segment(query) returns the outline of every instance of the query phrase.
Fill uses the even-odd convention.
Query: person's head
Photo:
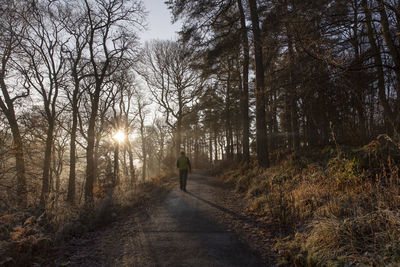
[[[181,151],[180,154],[181,156],[185,156],[185,152],[183,151]]]

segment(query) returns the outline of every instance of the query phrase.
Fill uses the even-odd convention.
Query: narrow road
[[[240,242],[234,232],[230,230],[221,223],[226,216],[235,217],[240,220],[242,216],[219,204],[215,200],[221,190],[221,184],[215,182],[216,178],[199,173],[189,175],[187,188],[188,192],[181,192],[178,185],[169,193],[161,204],[151,209],[146,216],[135,214],[114,223],[110,227],[88,236],[76,243],[74,252],[66,258],[71,265],[86,266],[265,266],[259,257],[254,255],[246,245]]]

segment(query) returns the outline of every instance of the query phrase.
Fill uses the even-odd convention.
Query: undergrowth
[[[105,226],[114,220],[118,216],[130,212],[132,208],[145,207],[151,202],[157,199],[155,196],[160,196],[167,191],[171,184],[171,178],[174,174],[164,174],[159,176],[150,178],[146,182],[136,185],[132,188],[115,187],[112,191],[104,190],[105,191],[102,197],[98,199],[97,203],[90,207],[85,206],[79,207],[72,207],[64,202],[59,203],[61,206],[55,209],[48,209],[46,212],[52,220],[57,239],[67,239],[82,232],[91,231],[97,228]]]
[[[290,155],[266,170],[258,168],[254,162],[243,164],[238,168],[227,171],[221,176],[228,182],[234,184],[236,191],[244,193],[251,202],[249,209],[253,212],[268,218],[270,222],[278,225],[280,230],[276,237],[276,250],[280,257],[278,265],[285,266],[349,266],[353,264],[362,264],[379,266],[400,264],[400,185],[399,174],[400,150],[397,144],[385,136],[380,136],[377,140],[362,148],[326,148],[294,156]]]
[[[147,207],[152,202],[162,198],[162,195],[165,194],[172,185],[171,174],[167,174],[150,179],[144,183],[138,184],[131,188],[116,187],[107,189],[97,188],[95,192],[96,198],[94,205],[90,206],[72,206],[62,200],[50,202],[44,211],[29,210],[0,215],[0,266],[29,266],[40,263],[46,263],[45,259],[50,251],[65,241],[74,237],[78,237],[84,233],[90,231],[103,227],[113,221],[119,216],[131,211]]]

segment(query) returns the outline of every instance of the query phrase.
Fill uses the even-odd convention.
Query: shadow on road
[[[214,187],[214,188],[227,189],[229,188],[229,185],[223,183],[217,180],[213,177],[210,179],[199,178],[199,177],[194,178],[189,176],[188,181],[190,183],[194,182],[195,183],[199,185],[204,185]]]
[[[148,255],[155,267],[156,266],[263,266],[259,256],[253,253],[248,245],[239,240],[233,232],[216,222],[214,208],[231,215],[243,219],[243,217],[227,209],[217,205],[191,192],[186,193],[177,191],[173,191],[159,208],[155,210],[150,220],[143,223],[141,228],[143,235],[140,243],[147,245],[137,247],[140,251],[139,255]],[[209,195],[209,191],[203,186],[194,189]]]
[[[250,223],[254,222],[254,221],[246,217],[239,214],[224,207],[218,205],[197,195],[191,192],[187,192],[187,194],[209,205],[212,207],[217,209],[232,216],[245,222]]]

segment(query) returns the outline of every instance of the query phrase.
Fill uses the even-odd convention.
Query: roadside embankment
[[[171,174],[150,179],[144,183],[138,184],[130,188],[123,188],[117,187],[113,188],[112,194],[103,192],[99,186],[95,193],[96,199],[94,205],[88,206],[72,206],[62,200],[55,200],[48,205],[45,210],[41,210],[33,208],[22,211],[9,212],[0,215],[0,266],[32,266],[36,264],[49,264],[53,256],[57,256],[57,252],[64,243],[71,239],[78,237],[86,233],[105,226],[114,221],[128,212],[133,209],[144,209],[154,201],[161,199],[176,182],[171,179]],[[155,195],[159,197],[154,198]]]
[[[265,170],[258,168],[254,162],[243,164],[239,167],[233,168],[223,173],[222,177],[225,181],[234,185],[235,191],[243,193],[250,201],[249,210],[273,224],[279,229],[275,237],[276,243],[275,248],[280,257],[279,265],[316,266],[342,266],[346,264],[363,264],[380,266],[400,263],[400,193],[399,166],[400,152],[398,144],[383,136],[363,148],[327,148],[296,155],[289,155],[277,162],[270,168]]]

